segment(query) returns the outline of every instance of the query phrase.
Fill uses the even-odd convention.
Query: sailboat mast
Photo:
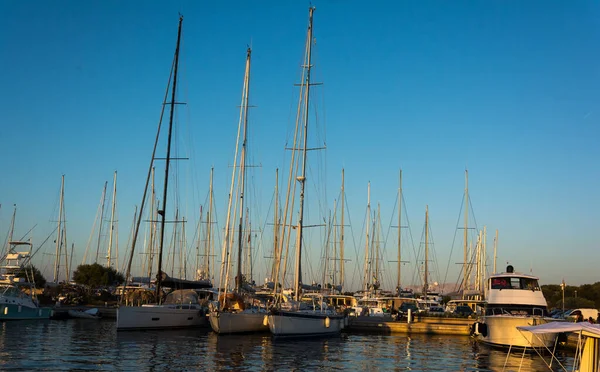
[[[402,206],[402,170],[400,170],[399,178],[398,201],[398,238],[397,242],[398,250],[397,259],[398,257],[397,278],[397,291],[400,291],[401,287],[401,232],[402,228],[401,224]]]
[[[468,170],[465,170],[465,201],[464,224],[464,245],[463,278],[463,300],[465,297],[465,291],[467,290],[468,276],[467,270],[468,264],[468,257],[467,253],[468,247],[468,208],[469,203],[468,186]]]
[[[305,193],[306,173],[307,145],[308,126],[309,116],[309,103],[310,81],[310,75],[312,66],[311,62],[313,23],[313,17],[314,7],[309,7],[309,23],[307,37],[306,54],[306,77],[303,83],[305,89],[304,112],[304,128],[302,154],[302,171],[301,176],[296,179],[300,182],[299,218],[298,221],[298,239],[296,257],[296,267],[295,296],[295,300],[299,300],[300,296],[300,285],[302,282],[301,261],[302,257],[302,250],[303,220]]]
[[[107,185],[107,181],[105,181],[105,184],[103,189],[101,207],[100,215],[100,219],[98,233],[97,249],[96,253],[96,257],[94,262],[97,263],[99,259],[99,252],[101,239],[102,227],[104,215],[104,206],[106,198]]]
[[[63,202],[64,192],[64,175],[62,175],[61,180],[61,186],[59,206],[59,214],[57,231],[56,246],[56,251],[54,271],[54,276],[53,281],[55,284],[58,283],[59,267],[60,255],[61,247],[62,239],[61,241],[62,235],[62,223],[61,225],[62,219]]]
[[[211,270],[210,269],[210,256],[212,253],[212,248],[213,244],[212,237],[212,223],[213,201],[213,176],[215,169],[213,166],[210,170],[210,181],[208,203],[208,212],[206,215],[206,220],[207,224],[206,229],[206,233],[208,236],[206,240],[206,251],[205,249],[206,257],[206,278],[210,279]]]
[[[344,209],[345,191],[344,184],[345,180],[344,169],[342,169],[342,175],[341,198],[341,216],[340,239],[340,282],[341,292],[344,288],[344,281],[345,275],[344,271],[345,267],[344,262]]]
[[[423,293],[424,291],[425,300],[427,301],[428,279],[428,249],[429,233],[428,218],[429,220],[428,213],[428,204],[426,207],[425,228],[425,251],[424,272],[424,288]]]
[[[113,189],[112,203],[111,214],[110,229],[107,256],[107,267],[110,268],[111,266],[111,254],[113,237],[114,227],[114,218],[116,202],[116,195],[117,175],[117,171],[114,172]]]
[[[276,168],[276,179],[274,195],[275,201],[274,206],[274,210],[273,225],[274,223],[273,240],[274,247],[273,256],[273,262],[271,275],[271,279],[275,284],[277,280],[276,275],[276,268],[279,264],[278,245],[279,218],[278,214],[279,204],[278,178],[278,168]],[[276,287],[274,287],[274,292],[276,291]]]
[[[155,216],[155,205],[156,201],[155,184],[155,169],[156,168],[152,167],[151,172],[151,182],[152,180],[151,188],[151,204],[150,211],[151,209],[150,218],[151,221],[149,245],[147,246],[148,260],[148,267],[147,276],[150,283],[152,276],[153,261],[154,254],[156,231],[156,225],[157,216]]]
[[[494,245],[493,262],[493,273],[497,273],[496,268],[497,253],[498,235],[498,229],[496,229],[496,232],[494,241]]]
[[[369,232],[369,228],[371,223],[370,210],[370,181],[368,184],[368,197],[366,223],[366,237],[365,256],[364,287],[364,291],[367,292],[369,285]]]
[[[158,265],[156,288],[156,301],[160,302],[161,298],[162,266],[162,262],[165,224],[167,200],[168,182],[170,160],[171,144],[173,121],[174,112],[177,81],[178,64],[181,33],[181,29],[183,18],[181,15],[179,21],[177,42],[175,56],[172,91],[170,109],[170,114],[168,136],[165,172],[165,176],[163,198],[163,209],[159,213],[162,217],[161,222],[161,226],[159,250]]]
[[[251,48],[247,48],[247,52],[246,67],[245,71],[243,111],[244,119],[243,140],[242,145],[240,165],[240,197],[238,233],[238,248],[237,265],[236,288],[238,292],[242,289],[242,268],[243,246],[243,233],[244,203],[245,180],[246,172],[247,133],[248,125],[249,88],[250,80]]]

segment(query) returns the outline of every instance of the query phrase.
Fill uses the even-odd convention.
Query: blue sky
[[[367,184],[370,180],[373,206],[380,202],[384,234],[393,216],[400,167],[403,171],[404,195],[414,242],[418,245],[428,204],[436,258],[442,278],[450,261],[447,282],[455,282],[462,257],[462,239],[452,244],[463,197],[465,167],[469,169],[470,193],[478,229],[487,226],[490,256],[494,230],[499,229],[498,267],[510,261],[519,271],[536,273],[543,283],[585,284],[598,281],[599,240],[595,233],[600,225],[600,105],[600,7],[597,3],[548,1],[402,2],[315,1],[315,28],[314,80],[325,84],[314,89],[313,101],[320,119],[315,130],[326,140],[325,204],[331,208],[339,189],[341,168],[345,168],[348,205],[355,240],[347,279],[357,289],[363,247]],[[196,222],[199,205],[205,202],[211,165],[215,167],[215,194],[221,228],[224,220],[247,45],[253,48],[251,88],[251,161],[260,164],[253,177],[256,224],[266,226],[276,167],[287,168],[284,148],[297,101],[293,84],[299,81],[309,2],[188,1],[58,1],[5,1],[0,3],[0,30],[2,85],[1,155],[3,172],[0,182],[0,234],[7,232],[14,203],[18,206],[17,231],[22,234],[34,226],[34,243],[43,241],[55,225],[61,174],[65,174],[69,244],[75,243],[75,263],[83,257],[104,183],[118,170],[119,245],[124,253],[135,205],[139,203],[174,49],[179,12],[184,15],[179,100],[188,104],[178,110],[178,155],[191,158],[180,166],[186,170],[180,204],[189,222]],[[47,268],[54,247],[47,243],[37,265]],[[404,282],[411,282],[413,261],[405,266]],[[386,247],[387,259],[395,257],[394,247]],[[395,271],[390,267],[385,275],[393,278]]]

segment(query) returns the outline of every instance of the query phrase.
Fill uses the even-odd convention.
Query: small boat
[[[549,316],[546,301],[538,283],[539,278],[534,276],[515,272],[512,265],[507,265],[506,272],[490,275],[487,284],[487,297],[484,309],[484,314],[478,322],[472,324],[471,333],[478,341],[491,346],[506,348],[551,347],[555,341],[558,334],[545,333],[539,337],[525,336],[519,331],[518,327],[544,324],[556,320]]]
[[[90,309],[74,309],[68,310],[68,312],[69,316],[73,318],[92,319],[99,319],[101,318],[101,314],[98,309],[99,308],[94,308]]]

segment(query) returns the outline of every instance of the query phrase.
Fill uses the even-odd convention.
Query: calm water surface
[[[339,337],[311,340],[275,340],[269,335],[218,336],[206,329],[163,331],[116,332],[114,320],[71,319],[62,321],[26,321],[0,322],[0,370],[29,370],[66,371],[92,370],[133,371],[214,371],[221,370],[244,371],[292,371],[331,370],[376,371],[380,370],[397,371],[407,370],[422,371],[518,371],[549,371],[538,355],[511,354],[507,359],[507,352],[490,349],[475,343],[469,338],[456,336],[345,334]],[[573,369],[571,353],[566,352],[560,355],[560,361],[569,370]],[[554,361],[552,370],[562,370]]]

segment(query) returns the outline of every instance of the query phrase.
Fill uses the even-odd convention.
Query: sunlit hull
[[[145,305],[140,307],[134,307],[122,306],[117,309],[117,319],[116,326],[117,330],[151,329],[170,328],[199,327],[206,326],[208,322],[204,310],[197,308],[184,308],[175,306],[163,305]]]
[[[224,312],[214,311],[210,313],[209,319],[211,327],[216,333],[223,334],[239,333],[258,332],[267,332],[269,329],[266,319],[268,313],[254,310],[247,310],[240,312]]]
[[[485,332],[482,332],[481,323],[479,326],[479,331],[475,335],[478,341],[492,346],[525,348],[553,347],[558,334],[552,334],[534,335],[528,332],[521,332],[515,327],[522,326],[538,325],[554,321],[556,319],[549,318],[526,316],[498,315],[486,316],[482,318],[485,325]]]
[[[278,310],[271,313],[268,317],[268,322],[269,328],[272,334],[277,337],[297,337],[338,335],[344,327],[344,316],[329,312],[307,311],[284,311]]]

